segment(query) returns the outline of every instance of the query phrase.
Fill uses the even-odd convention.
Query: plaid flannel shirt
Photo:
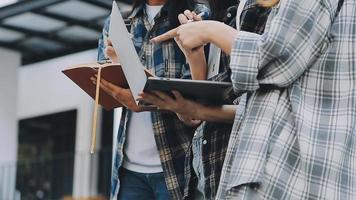
[[[161,10],[155,18],[155,23],[153,26],[149,23],[143,6],[139,7],[133,11],[129,18],[131,22],[131,32],[134,45],[143,65],[154,74],[159,77],[182,78],[191,78],[189,67],[186,63],[185,57],[173,40],[159,44],[152,44],[149,40],[168,31],[170,27],[168,16],[168,2]],[[151,112],[154,134],[161,161],[167,187],[172,199],[182,199],[182,194],[184,187],[184,164],[185,156],[192,138],[193,132],[191,128],[186,126],[178,119],[174,113],[169,113]],[[116,150],[113,154],[114,157],[112,170],[111,193],[111,199],[116,199],[120,188],[119,171],[123,161],[123,152],[128,124],[132,113],[130,110],[123,108],[122,117],[120,121],[119,131],[116,140]],[[108,36],[109,24],[109,20],[107,20],[104,26],[102,37],[99,41],[99,47],[98,60],[102,60],[106,59],[105,52],[105,41]],[[195,4],[195,12],[205,12],[204,18],[210,15],[210,11],[204,4]]]
[[[239,33],[231,54],[232,81],[236,92],[250,91],[247,103],[237,112],[218,191],[217,199],[355,199],[356,195],[356,17],[356,0],[282,0],[278,6],[273,8],[263,35],[244,32]]]
[[[203,138],[202,155],[203,169],[205,181],[204,186],[204,195],[205,199],[214,199],[218,188],[221,172],[225,157],[232,128],[232,124],[224,123],[216,123],[204,122],[197,128],[196,132],[202,132]],[[254,0],[248,0],[240,17],[240,24],[241,30],[247,31],[259,34],[262,34],[270,11],[271,10],[257,6]],[[186,177],[185,198],[191,197],[194,193],[196,186],[197,178],[191,167],[192,157],[192,151],[187,156],[185,170]],[[219,74],[211,78],[212,81],[218,81],[231,82],[230,56],[222,52],[219,71]],[[224,23],[236,28],[236,15],[237,5],[228,9],[226,13],[226,17],[224,19]],[[238,96],[232,92],[226,100],[225,103],[231,105],[238,102],[237,100]]]

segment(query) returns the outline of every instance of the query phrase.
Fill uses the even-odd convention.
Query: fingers
[[[202,15],[199,15],[194,12],[192,12],[193,16],[193,20],[196,21],[202,21]]]
[[[190,117],[176,113],[176,114],[181,121],[187,125],[192,127],[196,127],[201,124],[201,120],[197,120],[193,119]]]
[[[107,45],[105,49],[105,52],[106,54],[110,59],[113,63],[117,63],[119,62],[119,58],[117,54],[116,53],[115,49],[113,47],[112,43],[110,39],[107,39]]]
[[[110,82],[106,81],[105,79],[101,78],[100,81],[100,88],[104,90],[104,91],[108,93],[115,98],[116,97],[121,96],[122,92],[123,89],[120,87],[115,85]],[[91,77],[92,82],[96,85],[97,83],[97,75],[94,76],[96,77]]]
[[[112,42],[108,37],[107,42],[108,47],[109,46],[113,46],[112,43]]]
[[[163,100],[155,95],[156,94],[151,93],[143,92],[138,94],[139,98],[136,99],[139,101],[143,101],[147,103],[149,103],[155,105],[159,107],[162,107],[164,104]]]
[[[139,98],[136,100],[142,101],[155,105],[160,109],[171,111],[175,112],[176,108],[176,106],[175,108],[176,103],[174,99],[168,95],[162,92],[156,91],[152,91],[154,92],[146,93],[148,92],[143,92],[139,94]]]
[[[186,10],[185,9],[184,14],[188,19],[189,20],[193,20],[193,16],[194,17],[192,12],[190,10]]]
[[[169,96],[166,94],[162,92],[158,91],[153,91],[154,94],[168,104],[173,103],[174,99]]]
[[[178,36],[178,33],[179,27],[176,28],[169,31],[164,34],[163,34],[152,39],[151,38],[151,42],[156,43],[158,43],[172,39],[177,36]]]
[[[201,15],[197,15],[193,10],[193,12],[189,10],[185,10],[184,13],[178,15],[179,22],[182,24],[186,24],[194,21],[201,21],[202,19]]]
[[[106,50],[106,54],[110,59],[113,63],[118,63],[119,61],[118,57],[113,47],[112,46],[108,46],[107,48],[106,46],[105,52]]]
[[[184,99],[184,97],[179,93],[181,92],[176,91],[172,91],[173,94],[177,102],[178,101],[183,101]]]
[[[102,89],[106,92],[112,95],[112,91],[110,89],[107,85],[103,84],[103,82],[101,79],[100,88]],[[96,85],[97,83],[97,78],[96,77],[92,77],[90,78],[93,84]]]
[[[179,19],[180,24],[184,24],[188,23],[189,19],[187,18],[188,17],[183,14],[179,14],[178,17],[178,21]]]

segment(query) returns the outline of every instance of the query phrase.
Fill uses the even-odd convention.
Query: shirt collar
[[[134,18],[140,14],[144,13],[145,11],[145,4],[142,4],[140,5],[133,10],[131,14],[130,14],[128,18],[130,19]],[[159,17],[168,15],[169,9],[169,2],[167,2],[162,8],[160,12],[157,14],[156,18],[160,18]]]

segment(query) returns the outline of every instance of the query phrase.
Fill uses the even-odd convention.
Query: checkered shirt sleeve
[[[339,1],[331,0],[281,0],[279,5],[271,12],[265,33],[261,36],[256,34],[244,32],[239,33],[232,51],[231,59],[232,79],[236,93],[249,92],[246,105],[237,112],[219,187],[217,199],[354,199],[356,195],[356,70],[356,19],[355,15],[356,5],[355,0],[345,0],[338,13]]]

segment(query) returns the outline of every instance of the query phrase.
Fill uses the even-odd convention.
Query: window
[[[77,111],[73,110],[62,112],[48,115],[21,120],[19,123],[18,150],[18,158],[16,182],[16,189],[21,193],[21,199],[61,199],[63,196],[72,195],[74,157]]]

